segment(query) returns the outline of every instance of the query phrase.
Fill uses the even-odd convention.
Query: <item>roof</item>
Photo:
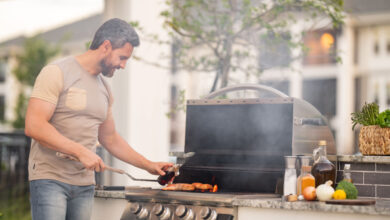
[[[347,13],[356,14],[356,15],[361,14],[369,14],[382,13],[389,12],[390,10],[390,1],[388,0],[344,0],[344,7]]]
[[[65,39],[67,43],[70,42],[82,42],[84,45],[88,40],[92,40],[93,36],[95,32],[102,23],[103,19],[103,14],[99,13],[81,20],[47,31],[40,34],[39,35],[41,38],[50,43],[58,43],[61,39]],[[0,47],[8,47],[22,45],[27,37],[25,36],[20,36],[0,43]]]

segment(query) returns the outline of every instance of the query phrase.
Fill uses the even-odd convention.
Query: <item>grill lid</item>
[[[257,170],[264,168],[272,168],[283,169],[283,155],[291,155],[293,116],[293,99],[289,98],[276,98],[274,99],[251,99],[229,100],[190,100],[187,105],[186,120],[185,147],[185,152],[195,152],[195,156],[189,159],[186,164],[189,166],[230,168],[233,169],[240,169],[244,168],[248,169]],[[270,161],[268,158],[274,158]]]
[[[319,140],[325,140],[329,143],[328,150],[329,154],[335,153],[333,137],[324,117],[310,104],[302,100],[288,97],[282,93],[271,88],[266,91],[271,91],[281,97],[272,98],[242,99],[216,99],[188,100],[186,116],[185,152],[195,152],[195,156],[188,159],[185,164],[181,167],[180,176],[176,177],[175,182],[202,182],[212,184],[218,184],[219,188],[226,191],[251,192],[264,192],[275,193],[275,187],[283,182],[284,166],[284,156],[302,154],[311,155],[313,149]],[[265,86],[260,86],[262,90]]]

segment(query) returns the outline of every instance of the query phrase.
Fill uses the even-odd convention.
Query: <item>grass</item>
[[[28,183],[22,183],[24,184],[19,184],[10,188],[4,188],[0,189],[0,220],[31,220],[30,207],[28,188]]]

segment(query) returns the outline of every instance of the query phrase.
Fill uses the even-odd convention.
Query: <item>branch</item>
[[[272,7],[271,8],[265,11],[257,16],[253,18],[245,25],[238,31],[236,33],[234,36],[235,37],[239,36],[239,35],[245,31],[253,25],[253,23],[256,23],[256,21],[261,20],[262,17],[266,17],[276,8]],[[276,16],[275,16],[271,19],[267,20],[261,23],[268,23],[274,20],[275,20]],[[259,28],[262,29],[263,27]]]
[[[214,79],[212,87],[209,93],[211,93],[215,91],[217,84],[217,83],[219,79],[220,74],[219,71],[217,71]]]
[[[193,35],[188,34],[184,33],[177,27],[172,23],[174,22],[169,22],[171,23],[167,23],[172,27],[172,29],[180,35],[184,37],[191,38],[196,38],[200,40],[202,44],[206,45],[208,48],[212,50],[214,54],[218,59],[222,59],[222,57],[219,51],[220,42],[222,41],[221,39],[217,38],[218,40],[215,42],[217,43],[216,47],[213,47],[210,43],[210,41],[205,39],[200,33],[196,33]],[[185,9],[178,4],[176,4],[175,7],[177,7],[182,13],[183,14],[187,14],[186,18],[188,19],[186,20],[193,20],[191,21],[197,20],[190,14],[185,13]],[[215,21],[215,16],[213,16],[216,25],[217,24],[218,24],[216,20]],[[219,25],[216,26],[219,27]],[[216,15],[216,10],[215,13]]]
[[[169,71],[170,67],[164,66],[156,62],[154,62],[148,61],[138,56],[133,54],[132,57],[135,60],[149,65],[165,69],[168,69]]]

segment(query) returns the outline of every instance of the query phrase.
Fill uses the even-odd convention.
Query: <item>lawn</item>
[[[29,195],[28,187],[28,183],[22,183],[24,184],[19,184],[15,186],[9,187],[2,187],[0,190],[0,220],[31,220],[30,208]]]

